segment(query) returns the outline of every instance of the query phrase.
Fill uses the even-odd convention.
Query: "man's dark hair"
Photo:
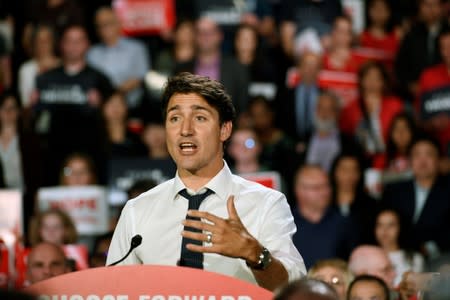
[[[412,142],[409,149],[409,155],[411,158],[412,152],[412,151],[418,143],[426,143],[432,146],[436,151],[439,158],[442,154],[442,150],[439,141],[430,135],[425,133],[422,134],[419,134]]]
[[[370,282],[378,284],[382,289],[385,296],[384,300],[390,300],[390,293],[389,289],[387,285],[383,280],[378,277],[370,275],[360,275],[355,278],[350,284],[348,288],[347,295],[347,300],[349,300],[351,292],[355,284],[359,283],[360,282]]]
[[[286,300],[290,299],[307,300],[335,300],[339,299],[338,295],[334,288],[327,283],[319,280],[308,278],[302,278],[304,279],[297,280],[290,283],[280,290],[280,292],[275,296],[274,300]]]
[[[230,96],[225,90],[224,86],[219,82],[203,76],[195,75],[187,72],[183,72],[168,79],[162,97],[162,108],[163,120],[165,120],[167,115],[167,108],[170,98],[175,94],[187,94],[194,93],[204,98],[208,104],[215,108],[218,112],[219,116],[220,124],[230,121],[233,121],[235,117],[235,109]]]

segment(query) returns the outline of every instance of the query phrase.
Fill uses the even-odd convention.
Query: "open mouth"
[[[197,148],[197,146],[195,144],[186,142],[187,143],[181,143],[179,146],[182,152],[186,152],[187,153],[195,151]]]

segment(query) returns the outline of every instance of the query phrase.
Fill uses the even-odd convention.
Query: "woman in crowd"
[[[369,196],[364,190],[363,175],[363,163],[360,158],[356,154],[348,153],[341,153],[334,161],[330,173],[330,179],[333,189],[333,202],[343,216],[348,217],[356,224],[359,229],[359,242],[365,243],[370,241],[373,225],[376,206],[375,200]]]
[[[136,156],[138,154],[140,146],[139,137],[128,129],[128,112],[127,103],[124,95],[118,92],[116,92],[107,97],[102,106],[102,113],[108,139],[108,150],[111,158]]]
[[[162,73],[166,75],[171,75],[174,70],[176,65],[182,63],[187,62],[193,59],[195,52],[195,47],[194,40],[195,32],[194,23],[190,20],[180,20],[175,27],[173,37],[173,43],[172,48],[161,51],[157,57],[155,65],[155,70]]]
[[[323,69],[326,70],[356,73],[359,66],[358,60],[355,58],[352,47],[353,41],[352,22],[351,18],[344,16],[340,16],[335,19],[330,37],[330,43],[329,47],[325,47],[326,51],[323,60]]]
[[[260,46],[258,33],[256,29],[249,25],[240,25],[235,32],[234,49],[236,59],[243,65],[247,67],[250,78],[250,82],[275,82],[277,78],[274,65],[263,52],[263,50]]]
[[[65,160],[62,167],[60,174],[60,184],[64,186],[74,186],[93,185],[97,184],[97,178],[96,169],[93,160],[88,155],[81,153],[73,153],[68,156]]]
[[[171,159],[167,148],[166,141],[166,135],[164,125],[161,123],[155,122],[146,124],[144,128],[141,138],[143,143],[146,148],[146,155],[151,159]]]
[[[400,31],[394,27],[391,7],[389,1],[385,0],[370,0],[367,5],[367,26],[360,36],[360,46],[365,47],[372,48],[383,51],[389,58],[391,60],[393,60],[399,46],[400,36]]]
[[[348,269],[348,265],[344,260],[338,259],[329,259],[325,260],[321,260],[317,262],[309,269],[308,273],[308,277],[326,282],[332,286],[336,291],[339,296],[339,300],[345,300],[346,298],[347,290],[353,278],[352,274]]]
[[[230,139],[230,143],[228,147],[227,151],[229,155],[233,160],[233,169],[237,174],[253,173],[268,170],[266,166],[260,164],[259,157],[262,148],[260,142],[258,141],[256,133],[250,128],[239,128],[234,131]]]
[[[347,105],[342,111],[340,125],[342,131],[350,135],[355,135],[365,150],[366,154],[370,157],[384,152],[389,129],[391,123],[396,114],[403,111],[403,104],[401,100],[390,93],[390,83],[389,76],[385,68],[381,63],[375,62],[368,62],[362,66],[358,73],[358,79],[359,97]]]
[[[31,107],[32,94],[35,90],[35,82],[38,75],[57,66],[60,62],[59,58],[55,55],[55,38],[51,27],[43,25],[39,25],[34,28],[31,38],[32,52],[32,58],[21,65],[19,70],[18,81],[18,88],[22,105],[25,109]]]
[[[386,145],[386,152],[382,155],[376,157],[373,163],[373,167],[391,174],[409,174],[410,168],[408,153],[411,143],[417,135],[418,131],[415,121],[408,113],[403,112],[396,115],[393,119],[390,127],[388,131],[388,137]]]
[[[67,214],[60,210],[55,209],[51,209],[37,215],[30,223],[29,236],[29,243],[33,246],[38,244],[41,242],[49,242],[58,245],[73,244],[77,243],[78,237],[77,231],[71,218]]]
[[[387,252],[394,267],[397,275],[394,281],[394,286],[397,286],[401,282],[403,274],[408,271],[422,272],[424,267],[424,259],[420,253],[408,251],[402,247],[403,242],[402,230],[401,232],[402,223],[398,213],[389,209],[384,209],[379,212],[376,217],[375,230],[374,230],[376,242]]]
[[[0,95],[0,157],[3,173],[5,187],[12,189],[19,189],[23,193],[24,209],[24,215],[25,219],[29,218],[32,214],[34,210],[34,200],[35,194],[41,182],[40,165],[39,144],[36,137],[30,132],[23,130],[20,106],[18,98],[13,92],[6,91]]]

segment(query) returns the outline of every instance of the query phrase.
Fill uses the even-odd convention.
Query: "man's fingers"
[[[201,221],[196,220],[192,220],[186,219],[188,220],[183,220],[182,224],[187,227],[193,228],[205,231],[214,232],[215,232],[215,226]]]
[[[181,235],[186,238],[199,241],[206,242],[208,241],[208,234],[203,233],[195,232],[185,230],[181,232]],[[212,238],[211,241],[209,242],[212,242]],[[213,235],[210,236],[213,237]]]
[[[195,217],[208,220],[209,221],[214,224],[220,224],[224,222],[225,220],[210,213],[203,211],[193,210],[189,210],[187,213],[187,215],[191,217]]]

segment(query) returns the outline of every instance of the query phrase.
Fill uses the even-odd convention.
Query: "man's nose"
[[[184,120],[183,120],[181,128],[181,135],[184,136],[188,136],[192,135],[192,121],[190,119],[186,119]]]

